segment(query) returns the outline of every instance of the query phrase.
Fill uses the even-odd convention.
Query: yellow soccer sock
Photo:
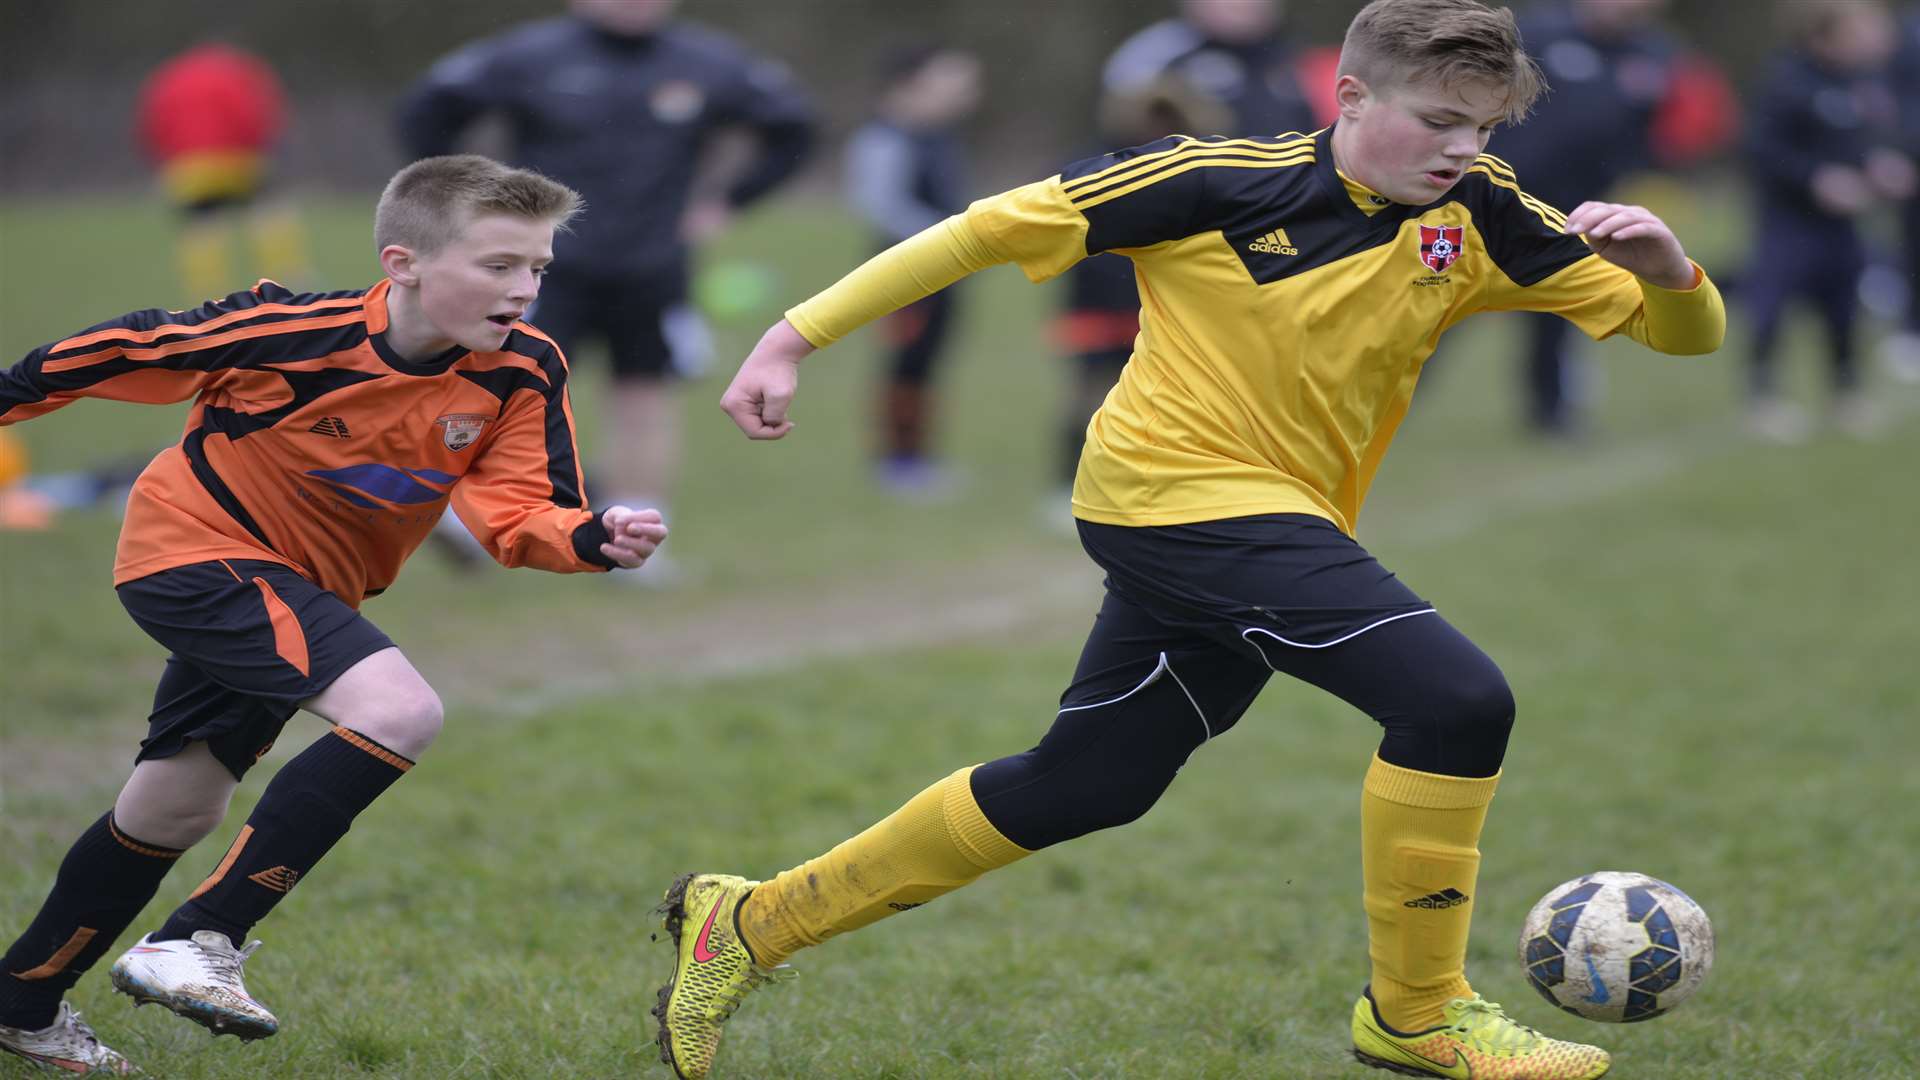
[[[1464,778],[1421,772],[1392,765],[1375,757],[1367,774],[1362,797],[1362,855],[1365,905],[1368,916],[1372,968],[1371,989],[1382,1019],[1400,1032],[1418,1031],[1441,1024],[1443,1007],[1450,999],[1471,993],[1463,971],[1480,855],[1476,844],[1500,777]]]
[[[987,871],[1009,864],[1032,853],[1008,840],[989,822],[971,793],[969,778],[974,767],[967,767],[923,790],[890,816],[819,857],[784,872],[754,890],[740,910],[739,926],[748,948],[763,967],[781,963],[797,950],[925,903],[969,883]]]
[[[209,299],[225,296],[237,287],[231,265],[230,252],[233,236],[228,223],[223,220],[188,223],[182,227],[176,239],[176,261],[182,284],[188,298],[181,306],[187,308],[197,306]]]
[[[249,222],[249,230],[258,272],[298,293],[314,289],[305,228],[298,214],[290,205],[267,205],[254,211]]]

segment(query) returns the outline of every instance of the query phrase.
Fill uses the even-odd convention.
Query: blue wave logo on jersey
[[[371,509],[382,509],[382,503],[408,505],[432,503],[444,498],[457,476],[430,469],[404,469],[376,463],[368,463],[335,469],[311,470],[307,474],[328,484],[342,497],[356,506]]]

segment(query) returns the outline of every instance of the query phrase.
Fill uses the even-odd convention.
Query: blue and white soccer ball
[[[1650,1019],[1673,1009],[1698,989],[1711,967],[1715,954],[1714,932],[1705,911],[1682,891],[1665,882],[1637,873],[1606,871],[1570,880],[1549,891],[1528,913],[1518,946],[1529,983],[1553,1005],[1588,1019],[1607,1022],[1634,1022]]]

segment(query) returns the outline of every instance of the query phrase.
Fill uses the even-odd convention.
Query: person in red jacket
[[[0,1049],[67,1071],[131,1071],[61,999],[151,900],[179,856],[218,826],[239,783],[302,708],[332,727],[277,772],[225,856],[184,903],[112,965],[114,987],[219,1032],[254,1040],[277,1032],[278,1019],[245,990],[241,966],[259,943],[238,944],[346,833],[355,817],[412,767],[442,726],[440,699],[393,642],[358,609],[385,588],[449,506],[500,563],[566,573],[640,567],[667,534],[657,510],[587,508],[561,349],[522,319],[552,259],[552,234],[580,210],[578,194],[548,178],[473,155],[422,159],[394,176],[376,209],[374,233],[386,279],[366,290],[296,294],[269,281],[186,311],[133,311],[41,348],[0,374],[0,428],[88,397],[159,404],[194,398],[181,441],[156,457],[132,488],[113,573],[120,600],[140,627],[171,651],[133,772],[116,801],[72,846],[38,915],[0,958]]]
[[[267,186],[269,158],[285,129],[284,93],[274,72],[262,59],[225,44],[196,46],[168,61],[150,75],[139,94],[137,125],[141,147],[158,170],[163,190],[184,217],[177,243],[177,259],[184,288],[192,300],[226,294],[233,285],[230,257],[237,231],[244,225],[259,271],[284,281],[305,274],[305,239],[298,219],[289,206],[261,198]]]

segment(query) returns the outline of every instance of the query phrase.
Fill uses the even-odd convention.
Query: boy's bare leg
[[[185,849],[204,837],[220,822],[237,781],[199,742],[171,758],[142,761],[124,786],[114,808],[91,825],[70,848],[35,919],[0,959],[0,1048],[56,1068],[126,1071],[126,1061],[94,1038],[89,1028],[61,1004],[66,991],[105,954],[154,895]]]
[[[255,946],[237,947],[255,924],[308,875],[320,859],[346,834],[355,816],[405,773],[441,728],[440,700],[398,649],[389,646],[357,662],[305,706],[336,725],[280,769],[218,865],[161,928],[124,953],[112,970],[115,986],[142,1001],[155,1001],[215,1032],[259,1039],[277,1032],[278,1020],[246,991],[240,968]]]
[[[213,755],[204,742],[194,742],[172,757],[139,761],[119,795],[113,809],[113,823],[124,833],[149,844],[184,850],[198,843],[214,830],[224,818],[238,781]]]
[[[439,697],[398,648],[390,648],[372,654],[351,667],[320,694],[304,703],[305,708],[338,726],[349,729],[410,761],[417,760],[436,738],[443,724],[443,708]]]

